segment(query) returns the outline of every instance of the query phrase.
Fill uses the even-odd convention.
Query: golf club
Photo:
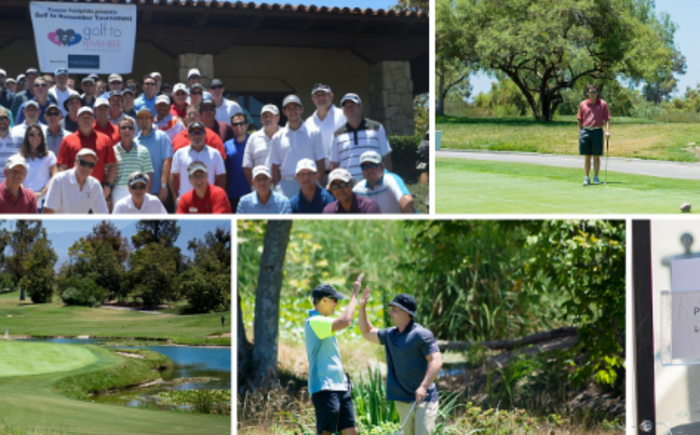
[[[605,172],[605,180],[604,184],[607,184],[607,170],[609,155],[609,137],[606,137],[606,153]]]
[[[403,422],[399,431],[393,433],[392,435],[399,435],[403,434],[403,430],[405,425],[413,410],[418,402],[416,400],[409,411],[409,412]]]

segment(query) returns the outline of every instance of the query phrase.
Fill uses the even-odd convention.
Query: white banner
[[[127,74],[132,72],[135,45],[137,10],[135,5],[55,2],[30,2],[30,8],[40,69],[44,73],[52,73],[59,68],[65,68],[71,73],[99,73],[108,74],[112,73]]]

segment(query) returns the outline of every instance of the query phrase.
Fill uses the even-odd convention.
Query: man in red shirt
[[[78,118],[79,130],[73,134],[66,136],[61,144],[57,161],[58,167],[61,171],[72,168],[75,164],[75,159],[79,151],[84,148],[88,148],[94,151],[97,155],[98,159],[95,168],[91,175],[99,181],[103,186],[104,197],[108,198],[111,192],[112,187],[117,174],[117,161],[111,141],[107,136],[101,133],[97,132],[93,129],[94,118],[92,110],[88,107],[82,107],[78,113]]]
[[[600,184],[598,176],[600,165],[600,157],[603,153],[603,126],[605,126],[605,137],[609,139],[610,135],[609,129],[610,117],[608,106],[606,102],[598,98],[598,91],[597,86],[591,84],[587,86],[588,99],[580,103],[578,114],[579,142],[579,154],[585,156],[585,178],[583,186],[587,186],[591,184],[590,178],[591,158],[593,155],[594,169],[594,179],[593,184]]]
[[[217,186],[209,184],[207,178],[207,168],[205,164],[196,160],[188,166],[189,179],[194,189],[183,194],[179,199],[177,213],[180,214],[231,214],[231,209],[226,192],[221,188]]]
[[[98,98],[95,103],[94,109],[95,121],[93,125],[94,130],[107,136],[111,141],[110,146],[114,146],[121,141],[121,139],[118,128],[109,120],[110,112],[110,104],[108,100],[103,98]]]
[[[17,214],[37,214],[37,205],[36,198],[33,192],[21,186],[27,175],[28,166],[25,158],[18,154],[14,154],[8,158],[4,169],[5,179],[0,185],[0,213],[4,214],[8,213]]]
[[[188,106],[187,99],[189,95],[189,91],[185,85],[181,83],[179,83],[174,86],[172,97],[173,97],[173,105],[171,106],[170,113],[175,117],[184,118],[186,114],[186,110]]]
[[[205,128],[205,144],[219,151],[223,159],[226,160],[226,155],[223,143],[218,134],[209,128]],[[179,149],[188,146],[190,143],[189,134],[187,128],[186,129],[177,134],[172,140],[173,148],[173,153]],[[200,110],[198,106],[192,105],[187,108],[186,116],[183,120],[185,127],[189,127],[190,123],[197,121],[201,122]]]

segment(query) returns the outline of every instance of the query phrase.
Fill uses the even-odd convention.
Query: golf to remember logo
[[[105,22],[93,27],[86,27],[79,33],[72,29],[65,30],[60,28],[48,34],[48,39],[55,44],[59,46],[66,47],[77,45],[82,41],[82,46],[86,48],[121,48],[121,43],[118,39],[122,33],[120,29],[113,27],[108,27]]]
[[[55,31],[48,34],[48,39],[55,44],[59,46],[70,46],[78,44],[82,39],[81,35],[77,34],[71,29],[64,30],[59,28]]]

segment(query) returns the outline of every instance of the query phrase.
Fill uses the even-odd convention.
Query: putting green
[[[68,371],[88,366],[98,361],[98,357],[87,348],[79,345],[56,344],[31,342],[21,342],[9,340],[3,340],[0,344],[0,377],[33,375],[45,373],[54,373]]]
[[[608,172],[608,185],[582,187],[581,169],[574,169],[522,163],[508,163],[445,158],[437,158],[436,163],[436,212],[440,214],[459,213],[498,214],[502,213],[515,214],[591,214],[680,213],[679,208],[683,202],[695,202],[700,186],[697,181],[689,180],[670,179],[613,172]]]

